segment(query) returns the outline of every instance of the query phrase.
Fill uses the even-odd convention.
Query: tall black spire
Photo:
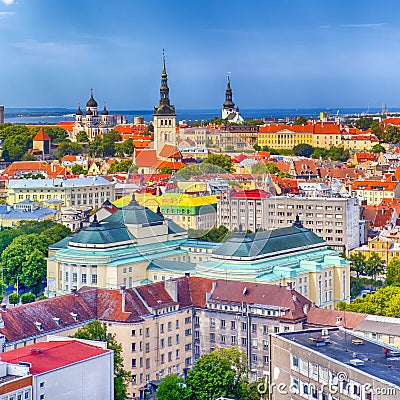
[[[170,115],[175,115],[175,107],[170,105],[169,93],[169,89],[167,81],[167,77],[165,57],[165,52],[163,49],[163,68],[161,76],[160,97],[159,105],[154,108],[154,114],[161,115],[159,114]]]
[[[225,93],[225,97],[226,97],[224,104],[223,102],[223,107],[226,108],[234,108],[235,106],[235,105],[232,100],[232,90],[230,84],[230,73],[228,73],[228,80],[226,89]]]

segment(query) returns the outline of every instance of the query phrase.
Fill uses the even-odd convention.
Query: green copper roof
[[[164,219],[167,221],[168,227],[168,234],[182,233],[186,232],[186,230],[180,226],[178,225],[173,221],[169,219]]]
[[[177,272],[184,273],[188,272],[189,273],[195,273],[196,269],[196,264],[187,262],[175,261],[168,260],[162,259],[158,259],[150,262],[146,270],[157,270]]]
[[[113,244],[117,245],[123,242],[129,242],[135,240],[135,239],[124,225],[120,224],[111,223],[105,222],[100,222],[102,223],[92,224],[88,227],[83,229],[71,238],[68,245],[81,244],[100,244],[104,245],[109,244]]]
[[[278,252],[292,250],[325,243],[323,239],[319,237],[311,231],[305,228],[297,226],[277,229],[269,231],[263,231],[252,234],[239,233],[233,238],[225,242],[214,250],[213,254],[217,256],[240,257],[253,257],[271,255]]]
[[[146,207],[141,206],[133,199],[129,204],[123,207],[105,219],[103,220],[106,222],[124,224],[140,225],[147,224],[154,224],[161,223],[165,220],[161,213],[156,213],[152,211]]]

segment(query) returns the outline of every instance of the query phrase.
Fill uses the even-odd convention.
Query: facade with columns
[[[48,296],[66,294],[74,287],[90,286],[114,289],[123,284],[129,288],[147,282],[150,278],[154,278],[154,270],[159,262],[167,260],[177,262],[186,260],[187,250],[182,250],[181,245],[187,241],[187,232],[172,221],[167,219],[159,212],[154,212],[132,200],[129,204],[103,220],[99,222],[96,217],[89,226],[51,246],[47,263],[47,292]],[[185,271],[179,270],[168,273],[167,278],[181,276]]]
[[[98,111],[98,104],[93,96],[93,90],[91,90],[91,96],[86,105],[86,111],[84,116],[79,104],[76,113],[76,120],[73,127],[71,140],[76,141],[77,133],[84,131],[87,133],[89,140],[93,140],[97,135],[101,135],[107,133],[113,129],[119,121],[116,120],[115,116],[109,114],[105,104],[100,115]]]
[[[167,81],[167,75],[165,61],[165,55],[163,58],[163,68],[161,77],[160,96],[159,105],[154,107],[154,117],[153,121],[154,131],[154,148],[156,151],[158,157],[166,144],[176,146],[177,142],[176,137],[176,117],[175,106],[170,105],[169,93],[169,89]]]

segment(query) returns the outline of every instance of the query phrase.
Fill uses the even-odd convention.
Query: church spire
[[[235,106],[235,105],[232,100],[232,90],[230,84],[230,73],[228,73],[228,78],[227,85],[225,93],[225,101],[223,105],[224,108],[232,108],[232,110]]]
[[[159,105],[155,107],[155,114],[166,114],[175,115],[175,107],[171,106],[169,96],[168,78],[166,70],[166,62],[165,51],[163,48],[163,68],[161,76],[160,97]]]

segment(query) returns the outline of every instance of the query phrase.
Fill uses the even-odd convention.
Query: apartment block
[[[8,193],[7,202],[10,206],[28,199],[37,202],[43,202],[47,200],[61,200],[64,206],[70,207],[84,205],[90,206],[94,209],[99,208],[106,200],[115,201],[114,183],[102,177],[96,176],[94,177],[62,179],[63,178],[51,179],[20,179],[10,180],[8,184]]]
[[[360,207],[356,198],[318,197],[288,196],[269,196],[267,192],[256,190],[252,191],[226,192],[219,197],[217,215],[217,225],[223,224],[231,230],[238,229],[255,231],[259,229],[274,229],[292,225],[298,215],[304,226],[325,240],[327,245],[338,251],[343,251],[347,252],[360,245],[359,225],[360,217]]]
[[[302,331],[270,335],[270,371],[274,373],[269,376],[270,390],[270,399],[277,400],[285,400],[289,398],[293,400],[307,399],[316,400],[344,400],[348,399],[367,400],[380,400],[397,399],[400,395],[400,371],[398,367],[400,356],[398,349],[354,334],[341,328],[333,328]]]

